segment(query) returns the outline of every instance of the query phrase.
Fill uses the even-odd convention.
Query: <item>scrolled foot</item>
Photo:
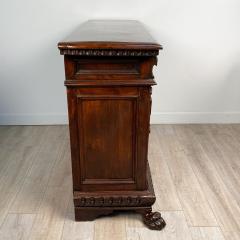
[[[160,213],[158,212],[147,211],[147,213],[146,211],[144,215],[143,213],[143,220],[145,224],[149,229],[156,230],[162,230],[166,225],[166,224],[163,218],[162,218]]]

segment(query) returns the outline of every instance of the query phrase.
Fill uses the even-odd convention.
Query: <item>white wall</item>
[[[145,23],[152,34],[164,47],[159,57],[158,66],[154,71],[158,84],[153,91],[153,111],[152,122],[156,123],[209,122],[240,122],[240,0],[127,0],[103,0],[99,1],[89,0],[38,0],[1,0],[0,15],[0,124],[50,124],[66,122],[66,102],[65,89],[63,85],[64,78],[63,59],[59,54],[56,44],[85,20],[94,18],[131,19],[137,19]]]

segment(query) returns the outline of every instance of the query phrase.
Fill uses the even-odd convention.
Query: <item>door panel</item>
[[[119,92],[113,89],[112,91],[108,89],[101,91],[95,89],[93,94],[92,90],[80,92],[77,95],[78,133],[80,145],[80,150],[81,187],[83,190],[85,185],[89,191],[89,185],[92,185],[92,189],[104,189],[105,185],[108,185],[108,189],[114,190],[115,186],[124,184],[129,189],[136,189],[136,179],[135,175],[136,167],[136,123],[138,113],[137,109],[138,101],[138,94]]]

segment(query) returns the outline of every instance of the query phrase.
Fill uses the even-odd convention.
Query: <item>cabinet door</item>
[[[75,178],[74,188],[77,190],[89,191],[94,190],[132,190],[140,188],[144,188],[147,149],[148,127],[148,118],[146,121],[146,112],[141,117],[139,114],[145,102],[141,100],[141,90],[137,87],[125,88],[115,88],[86,88],[70,89],[68,93],[69,101],[69,112],[72,150],[73,170]],[[149,116],[149,110],[145,109],[145,110]],[[143,156],[138,156],[139,153],[145,155]]]

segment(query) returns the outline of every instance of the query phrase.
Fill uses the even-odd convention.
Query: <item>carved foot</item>
[[[145,223],[148,228],[154,230],[159,230],[163,229],[166,225],[166,224],[163,218],[162,218],[160,213],[158,212],[153,212],[150,210],[148,211],[146,211],[143,215],[142,213],[144,223]]]

